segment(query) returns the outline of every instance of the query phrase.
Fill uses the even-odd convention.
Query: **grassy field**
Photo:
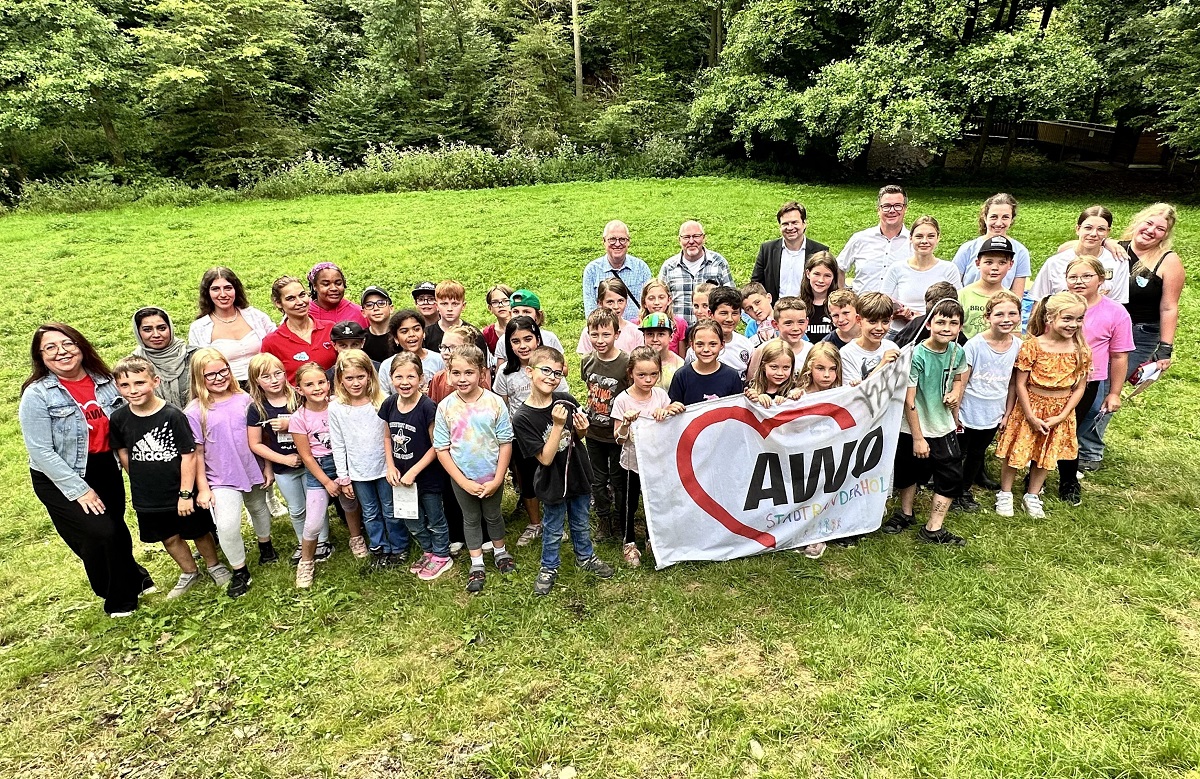
[[[676,249],[676,228],[685,217],[703,220],[711,247],[729,258],[739,281],[747,278],[759,242],[776,236],[774,209],[793,196],[809,205],[810,235],[839,249],[851,232],[874,221],[873,192],[863,188],[813,188],[703,179],[297,200],[0,219],[0,256],[11,275],[0,318],[0,776],[27,777],[303,776],[402,777],[737,776],[1023,776],[1200,777],[1200,386],[1196,365],[1200,209],[1184,209],[1176,243],[1191,270],[1172,375],[1113,419],[1105,470],[1087,477],[1082,509],[1047,500],[1047,520],[951,515],[949,526],[970,539],[961,551],[920,546],[913,536],[876,537],[813,562],[791,552],[726,563],[621,572],[607,583],[576,573],[568,559],[554,594],[538,601],[530,594],[538,553],[520,549],[518,574],[472,599],[463,591],[464,569],[430,587],[399,571],[364,577],[344,550],[321,568],[312,592],[296,592],[288,565],[256,569],[250,595],[233,602],[209,584],[170,604],[157,594],[130,620],[109,621],[32,493],[15,413],[20,383],[28,373],[29,334],[44,319],[73,322],[115,360],[133,347],[129,317],[138,305],[163,305],[183,328],[194,314],[198,278],[213,263],[235,267],[258,307],[271,311],[267,286],[273,278],[330,259],[345,267],[353,294],[372,283],[403,293],[417,279],[459,278],[469,288],[467,320],[487,323],[482,290],[496,280],[540,292],[551,329],[572,344],[582,324],[581,266],[600,253],[601,226],[617,216],[631,225],[632,251],[656,269]],[[1021,212],[1013,232],[1039,261],[1070,236],[1083,202],[1046,199],[1020,191]],[[942,257],[973,234],[978,205],[989,191],[915,191],[908,217],[932,212],[943,224]],[[168,587],[177,573],[163,550],[135,543],[136,556]],[[1142,201],[1109,202],[1122,225]],[[619,547],[604,544],[600,554],[615,563]],[[286,519],[275,524],[280,540],[292,535]]]

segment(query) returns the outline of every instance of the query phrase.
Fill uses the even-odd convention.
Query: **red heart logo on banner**
[[[760,544],[765,548],[775,548],[776,540],[772,534],[758,530],[739,521],[726,509],[714,500],[699,484],[693,465],[693,451],[696,440],[701,432],[710,425],[728,421],[738,421],[752,428],[764,439],[775,429],[796,419],[806,416],[822,416],[832,419],[843,431],[855,426],[854,418],[845,408],[829,403],[821,403],[799,409],[786,411],[762,421],[749,409],[742,406],[721,407],[704,413],[695,418],[685,429],[677,446],[677,467],[682,483],[698,506],[731,532]]]

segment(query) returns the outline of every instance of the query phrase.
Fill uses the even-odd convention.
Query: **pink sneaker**
[[[358,559],[364,559],[369,556],[369,551],[364,536],[351,536],[349,542],[349,546],[354,557]]]
[[[449,557],[442,557],[434,555],[430,555],[427,564],[419,571],[418,576],[422,581],[433,581],[453,566],[453,560]]]
[[[409,569],[410,574],[420,574],[420,571],[426,567],[433,554],[426,552],[416,559]]]

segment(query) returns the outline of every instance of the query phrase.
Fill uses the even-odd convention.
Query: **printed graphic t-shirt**
[[[574,431],[572,419],[568,416],[556,455],[549,466],[536,461],[550,435],[553,425],[552,410],[553,404],[544,408],[536,408],[525,403],[518,411],[513,420],[516,442],[522,457],[534,459],[537,463],[533,486],[535,495],[545,503],[556,504],[573,497],[590,494],[592,474],[591,462],[583,442]],[[569,393],[555,392],[552,399],[569,403],[573,410],[580,407]]]
[[[612,405],[617,395],[628,387],[627,369],[629,356],[623,351],[618,351],[617,356],[607,361],[601,359],[593,352],[584,357],[581,366],[582,376],[588,392],[586,412],[589,422],[587,437],[600,442],[615,443]]]
[[[185,413],[167,402],[160,410],[148,416],[140,416],[132,412],[129,406],[124,406],[114,412],[109,425],[109,439],[113,450],[129,449],[129,478],[132,502],[135,511],[152,512],[176,511],[177,507],[181,468],[183,456],[195,451],[195,441]]]

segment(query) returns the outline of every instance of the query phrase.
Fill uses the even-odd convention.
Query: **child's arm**
[[[480,491],[482,486],[466,478],[462,472],[455,463],[452,457],[449,449],[441,449],[437,451],[437,457],[439,462],[455,484],[457,484],[463,491],[473,495],[480,496]]]
[[[879,364],[875,366],[864,380],[884,368],[887,365],[897,360],[900,354],[899,350],[891,349],[884,353]],[[854,384],[861,383],[862,382],[857,382]]]
[[[1128,352],[1115,352],[1110,354],[1109,367],[1109,388],[1108,393],[1101,407],[1101,411],[1110,413],[1118,411],[1121,406],[1121,399],[1120,394],[1128,372]]]
[[[197,442],[195,451],[196,459],[196,466],[195,477],[196,489],[195,504],[203,508],[211,509],[213,504],[213,497],[207,480],[204,456],[204,446]]]
[[[180,492],[187,492],[192,491],[196,481],[197,456],[195,451],[182,455],[180,470]],[[181,516],[188,516],[195,512],[195,494],[192,498],[178,498],[177,513]]]
[[[337,497],[340,492],[339,486],[326,475],[312,454],[310,442],[306,433],[294,436],[294,442],[301,461],[309,472],[326,490],[331,497]]]
[[[548,434],[542,449],[537,455],[537,459],[540,464],[547,466],[552,464],[562,438],[569,413],[568,409],[563,405],[555,405],[552,410],[552,427]]]
[[[263,440],[263,431],[260,425],[247,426],[247,432],[250,449],[254,454],[268,463],[274,463],[291,467],[298,467],[302,464],[298,455],[285,455],[272,450]]]
[[[1008,386],[1008,392],[1004,415],[1000,421],[998,427],[998,431],[1001,432],[1005,430],[1007,426],[1008,419],[1016,405],[1018,401],[1016,387],[1016,370],[1010,378]]]
[[[911,386],[906,390],[904,413],[910,428],[913,441],[913,453],[916,458],[925,458],[929,456],[930,448],[921,431],[920,422],[915,402],[917,390],[917,386]]]
[[[130,460],[129,457],[129,449],[125,448],[119,449],[116,452],[121,468],[128,473]]]
[[[411,486],[419,474],[436,459],[436,452],[431,446],[423,456],[415,462],[409,470],[404,473],[400,479],[399,483],[405,486]],[[431,423],[429,427],[429,435],[431,441],[433,434],[433,424]],[[389,466],[389,469],[394,469],[394,466]]]
[[[333,454],[337,478],[336,482],[340,488],[340,493],[350,500],[355,499],[353,486],[348,471],[348,455],[345,436],[342,429],[340,416],[331,409],[328,417],[330,432],[330,448]]]
[[[386,468],[386,481],[393,486],[400,486],[402,476],[394,461],[392,454],[392,444],[390,427],[385,423],[383,438],[385,454]]]
[[[1087,376],[1082,376],[1074,388],[1063,411],[1059,414],[1046,420],[1047,432],[1056,425],[1066,420],[1069,416],[1073,414],[1075,409],[1078,405],[1086,389],[1087,381]]]
[[[1030,373],[1026,371],[1017,371],[1015,382],[1015,389],[1017,398],[1027,422],[1033,427],[1036,432],[1043,435],[1049,432],[1050,425],[1047,424],[1048,420],[1043,420],[1034,413],[1030,404],[1027,384]]]

